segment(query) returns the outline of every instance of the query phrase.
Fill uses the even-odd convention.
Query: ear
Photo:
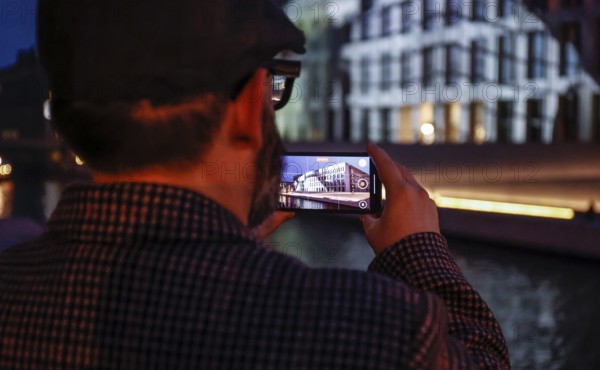
[[[262,127],[263,121],[263,104],[267,78],[267,71],[261,68],[255,72],[252,78],[246,85],[236,100],[230,103],[227,112],[229,124],[228,136],[231,144],[239,148],[249,148],[257,150],[261,148],[263,144],[263,131]]]

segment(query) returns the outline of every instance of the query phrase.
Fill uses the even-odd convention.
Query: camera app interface
[[[330,156],[283,156],[283,168],[280,185],[279,202],[279,208],[295,209],[332,210],[339,211],[370,210],[371,181],[370,176],[370,157]]]

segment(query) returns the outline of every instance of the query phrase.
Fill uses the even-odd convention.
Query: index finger
[[[374,162],[379,174],[379,176],[386,189],[386,193],[390,196],[395,196],[401,188],[407,184],[407,177],[401,173],[396,163],[384,150],[375,144],[369,143],[367,147],[368,152]]]
[[[414,176],[406,167],[399,163],[395,163],[401,175],[404,178],[405,182],[409,183],[413,185],[421,186]]]

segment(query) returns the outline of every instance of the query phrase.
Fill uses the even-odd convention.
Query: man
[[[53,118],[59,132],[94,171],[94,182],[67,187],[41,238],[0,253],[0,368],[41,369],[388,369],[509,369],[509,360],[501,329],[481,297],[470,286],[448,253],[446,241],[439,233],[436,208],[421,186],[379,147],[368,147],[389,194],[383,215],[362,217],[367,239],[377,255],[366,272],[337,269],[311,269],[295,259],[267,250],[259,240],[283,220],[274,216],[282,146],[275,127],[271,91],[272,56],[286,49],[303,52],[304,37],[270,0],[171,1],[141,0],[70,1],[41,0],[39,11],[39,52],[52,86]]]

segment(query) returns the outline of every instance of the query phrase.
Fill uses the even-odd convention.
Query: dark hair
[[[80,157],[93,169],[105,173],[125,173],[151,166],[165,164],[184,165],[198,159],[209,147],[215,132],[221,125],[225,110],[227,99],[213,94],[207,94],[174,104],[164,105],[152,105],[147,99],[134,103],[118,102],[99,105],[81,101],[70,102],[58,100],[52,102],[52,118],[57,131]]]

